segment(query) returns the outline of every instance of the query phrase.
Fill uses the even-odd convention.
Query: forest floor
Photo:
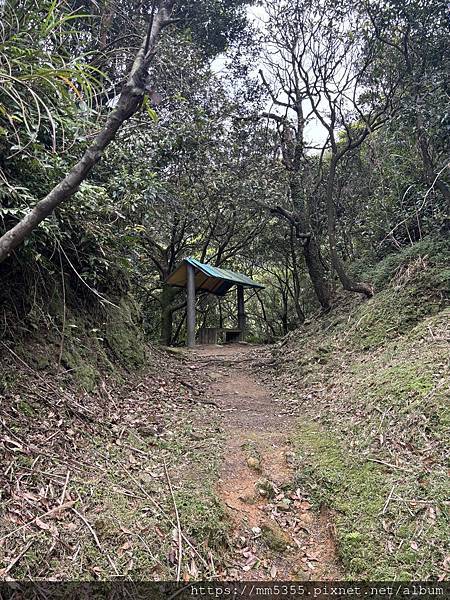
[[[14,393],[5,393],[0,406],[2,429],[0,437],[2,494],[0,521],[0,577],[5,580],[18,579],[90,580],[95,579],[169,580],[179,576],[185,581],[201,579],[236,580],[278,580],[337,579],[341,572],[335,549],[331,513],[313,510],[305,491],[294,486],[296,459],[290,443],[297,422],[278,393],[271,377],[263,384],[260,377],[273,362],[271,347],[243,345],[197,347],[194,351],[153,349],[148,371],[127,379],[121,386],[106,379],[95,393],[81,392],[42,372],[32,371],[12,353],[8,372],[15,372]],[[180,554],[179,530],[182,535]]]
[[[349,577],[372,580],[446,578],[450,564],[445,548],[448,537],[448,487],[445,446],[448,439],[448,310],[428,316],[396,337],[389,322],[371,317],[393,301],[392,291],[356,306],[349,319],[347,308],[292,334],[276,346],[237,345],[197,347],[193,350],[149,348],[145,367],[139,372],[107,375],[91,393],[76,387],[63,370],[58,374],[39,358],[48,348],[37,343],[27,354],[35,359],[32,367],[5,344],[0,374],[0,580],[176,580],[337,580]],[[377,330],[384,345],[363,349],[359,346],[377,326],[389,329],[391,340]]]
[[[193,350],[139,346],[138,328],[121,314],[101,319],[101,330],[81,311],[68,313],[63,354],[60,337],[45,334],[41,323],[0,342],[0,580],[112,581],[285,580],[346,579],[376,581],[408,581],[447,580],[450,572],[448,470],[450,368],[448,348],[450,340],[449,277],[447,251],[437,252],[428,244],[377,266],[379,292],[368,301],[343,295],[336,298],[334,310],[311,319],[273,346],[240,345],[197,347]]]
[[[277,579],[281,580],[338,579],[341,572],[336,556],[331,515],[326,510],[315,514],[303,490],[293,488],[295,454],[291,446],[291,437],[295,430],[296,420],[273,389],[260,381],[257,372],[273,361],[267,348],[241,345],[199,347],[192,354],[192,368],[205,374],[212,382],[208,392],[217,404],[225,434],[224,439],[225,448],[219,474],[218,495],[227,508],[233,524],[233,558],[227,571],[227,578],[256,580]]]

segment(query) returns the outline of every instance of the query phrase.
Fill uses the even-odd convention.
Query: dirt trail
[[[218,491],[234,523],[234,560],[225,573],[225,578],[235,578],[239,580],[315,580],[338,579],[342,574],[337,560],[330,518],[325,512],[319,515],[312,511],[306,495],[293,487],[294,472],[292,466],[296,459],[288,440],[295,426],[295,418],[287,413],[286,409],[270,388],[258,380],[257,368],[263,369],[269,358],[266,349],[245,345],[199,346],[193,354],[193,369],[202,369],[211,381],[210,397],[218,404],[226,434],[226,445]]]

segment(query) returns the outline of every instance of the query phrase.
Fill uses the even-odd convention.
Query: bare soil
[[[200,370],[211,382],[207,395],[217,403],[226,437],[226,445],[217,491],[228,511],[233,524],[233,558],[222,577],[242,580],[317,580],[338,579],[342,575],[334,543],[332,515],[325,510],[319,514],[313,512],[307,496],[301,489],[295,489],[293,467],[297,460],[290,446],[290,437],[295,427],[296,417],[287,414],[286,407],[269,386],[259,378],[271,361],[269,352],[264,348],[240,344],[224,346],[198,346],[192,354],[191,370]]]

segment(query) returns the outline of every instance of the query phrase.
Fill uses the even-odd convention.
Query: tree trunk
[[[174,310],[172,304],[177,292],[176,288],[163,283],[160,297],[161,309],[161,344],[168,346],[172,343],[173,337],[173,314]]]
[[[290,245],[292,264],[293,290],[293,296],[297,317],[300,323],[303,323],[305,319],[305,315],[300,301],[301,296],[301,292],[300,277],[297,258],[297,250],[295,242],[294,233],[294,228],[291,226]]]
[[[436,179],[436,170],[430,150],[430,145],[429,138],[423,126],[422,120],[418,111],[416,114],[416,131],[417,143],[422,160],[424,171],[424,177],[426,184],[430,186],[434,185],[441,193],[447,205],[447,210],[449,216],[450,214],[450,189],[446,183],[438,177]],[[450,220],[450,217],[447,216],[447,225]]]
[[[304,258],[313,287],[318,300],[324,310],[330,310],[330,288],[326,278],[326,274],[322,262],[319,248],[315,239],[311,238],[304,244],[303,249]]]
[[[271,320],[268,319],[264,303],[258,291],[256,291],[256,297],[260,305],[264,322],[265,322],[266,326],[270,331],[272,337],[276,336],[275,330],[272,324]]]
[[[224,326],[224,323],[222,306],[221,299],[219,295],[218,299],[218,303],[219,321],[219,327],[221,330]]]
[[[328,233],[330,254],[332,265],[338,276],[344,289],[351,292],[360,293],[368,297],[373,297],[373,289],[367,284],[354,282],[347,273],[337,251],[336,230],[336,214],[333,196],[333,189],[336,172],[337,161],[334,156],[331,161],[330,168],[328,175],[326,194],[327,217]]]
[[[72,168],[62,181],[55,186],[46,197],[39,201],[33,209],[17,224],[0,238],[0,262],[4,261],[14,249],[27,239],[34,229],[62,203],[74,194],[96,164],[101,158],[105,149],[115,137],[117,132],[124,122],[132,116],[139,108],[143,100],[147,83],[149,65],[154,54],[157,42],[163,28],[169,21],[172,12],[173,0],[167,0],[162,2],[143,43],[135,58],[134,62],[116,106],[108,116],[105,124],[83,156]]]
[[[296,222],[297,235],[302,241],[302,247],[306,265],[315,293],[319,302],[324,310],[329,310],[330,306],[330,290],[327,279],[327,275],[322,260],[319,246],[314,236],[311,225],[311,220],[309,216],[309,212],[302,195],[301,185],[297,174],[294,174],[291,178],[290,184],[291,196],[298,215]]]

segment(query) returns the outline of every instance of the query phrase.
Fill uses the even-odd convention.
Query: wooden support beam
[[[195,310],[196,299],[195,276],[195,271],[193,266],[187,263],[187,335],[187,347],[192,348],[195,346],[195,323],[196,319]]]
[[[244,289],[242,285],[237,285],[237,299],[238,321],[238,327],[242,332],[241,336],[242,340],[245,340],[246,317],[245,312],[244,293]]]

